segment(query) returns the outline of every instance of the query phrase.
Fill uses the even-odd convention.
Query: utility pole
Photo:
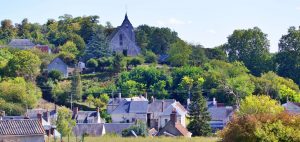
[[[73,94],[71,90],[71,110],[73,110],[73,98],[72,95],[73,97],[72,93]]]

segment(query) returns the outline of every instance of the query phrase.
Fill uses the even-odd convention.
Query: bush
[[[92,58],[88,60],[87,63],[87,67],[91,68],[95,68],[98,67],[98,63],[96,59]]]
[[[143,64],[144,60],[142,58],[138,57],[135,57],[131,59],[128,63],[128,65],[131,65],[135,67],[138,65],[139,65]]]
[[[48,73],[48,77],[52,79],[53,81],[57,81],[61,79],[62,77],[62,73],[60,71],[56,70],[53,70]]]
[[[270,142],[281,142],[300,141],[300,116],[290,114],[283,112],[277,115],[271,114],[263,114],[247,115],[239,117],[235,115],[233,118],[222,131],[217,134],[222,138],[223,142],[241,142],[239,141],[248,142],[255,142],[259,141]]]
[[[130,127],[129,128],[122,131],[122,136],[126,137],[130,136],[134,136],[133,135],[131,131],[134,131],[137,136],[142,136],[144,137],[148,135],[147,127],[145,123],[141,121],[137,121],[137,124]]]
[[[146,51],[145,56],[145,63],[156,63],[157,61],[157,56],[155,55],[156,54],[151,51]]]

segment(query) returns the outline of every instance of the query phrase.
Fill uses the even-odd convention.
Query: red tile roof
[[[43,52],[48,53],[49,51],[49,46],[47,45],[38,45],[34,47],[42,51]]]
[[[38,120],[25,119],[23,120],[1,120],[0,123],[0,135],[44,135],[45,133],[44,129],[40,121]]]

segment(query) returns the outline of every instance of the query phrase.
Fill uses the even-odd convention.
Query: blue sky
[[[268,34],[268,38],[271,46],[270,48],[271,52],[276,52],[278,48],[277,44],[281,36],[287,33],[287,29],[291,26],[300,26],[300,0],[204,0],[125,0],[38,0],[19,0],[7,1],[2,0],[0,7],[0,20],[7,19],[11,19],[15,23],[20,22],[24,18],[28,18],[30,22],[34,22],[45,23],[50,17],[55,19],[64,14],[70,14],[74,16],[93,15],[100,15],[100,23],[104,24],[107,20],[111,22],[114,27],[120,25],[123,19],[127,8],[129,18],[134,26],[145,24],[153,26],[168,27],[178,32],[179,36],[190,43],[201,44],[208,48],[220,45],[226,42],[228,36],[232,33],[234,29],[238,29],[251,28],[257,25],[264,32]]]

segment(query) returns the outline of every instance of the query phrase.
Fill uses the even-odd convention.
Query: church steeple
[[[130,21],[128,20],[127,11],[125,15],[124,21],[126,20]]]

